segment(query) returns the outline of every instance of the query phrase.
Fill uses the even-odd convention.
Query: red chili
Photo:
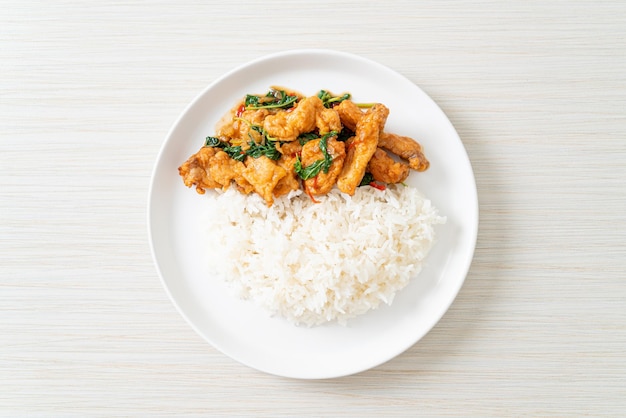
[[[353,140],[353,141],[348,144],[347,151],[351,150],[353,148],[362,142],[362,141]]]
[[[303,182],[303,187],[305,191],[311,200],[312,202],[317,204],[320,203],[318,200],[316,200],[312,193],[310,191],[308,187],[307,187],[305,182]]]
[[[291,107],[286,109],[285,111],[288,113],[289,113],[295,110],[298,104],[297,102],[295,103]]]
[[[236,113],[237,118],[238,117],[241,117],[243,113],[245,110],[245,106],[243,103],[238,109]]]
[[[379,190],[384,191],[386,188],[386,186],[381,184],[376,183],[376,182],[373,181],[369,183],[369,186],[373,187]]]

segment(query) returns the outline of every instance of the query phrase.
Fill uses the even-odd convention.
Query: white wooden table
[[[0,1],[0,416],[351,416],[624,416],[626,408],[626,3],[617,1],[414,1],[220,2],[94,2]],[[480,200],[480,227],[475,258],[463,289],[447,314],[427,336],[399,357],[361,374],[322,382],[281,379],[241,366],[206,343],[182,320],[161,286],[150,255],[146,226],[146,203],[150,172],[166,134],[179,113],[205,86],[233,67],[266,54],[294,48],[329,48],[354,53],[384,63],[418,84],[443,108],[459,132],[474,167]]]

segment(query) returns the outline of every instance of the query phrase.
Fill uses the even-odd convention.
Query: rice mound
[[[384,192],[371,187],[359,187],[352,198],[334,189],[327,195],[318,197],[317,205],[299,190],[277,200],[269,209],[263,200],[255,194],[244,195],[232,189],[212,195],[207,215],[209,267],[232,286],[239,297],[252,300],[273,314],[281,316],[298,325],[315,326],[334,320],[345,325],[346,320],[378,307],[382,303],[391,304],[396,293],[407,285],[410,279],[418,274],[435,238],[434,225],[445,223],[445,218],[438,215],[436,208],[414,188],[402,186],[388,186]]]

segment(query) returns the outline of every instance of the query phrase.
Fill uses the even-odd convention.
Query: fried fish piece
[[[359,120],[363,117],[364,113],[353,101],[349,100],[344,100],[334,107],[334,108],[339,116],[341,122],[343,126],[354,132],[356,130],[356,126]]]
[[[332,157],[332,162],[327,173],[322,170],[314,177],[303,181],[304,188],[309,195],[322,195],[328,193],[334,186],[342,170],[346,156],[344,143],[339,141],[333,136],[327,140],[327,153]],[[304,167],[308,166],[319,160],[324,159],[324,155],[319,146],[321,139],[316,139],[308,142],[303,146],[301,156],[301,162]]]
[[[200,194],[204,194],[206,189],[223,187],[223,186],[212,178],[207,171],[207,168],[210,167],[210,162],[218,151],[214,148],[208,147],[203,147],[196,153],[192,155],[178,168],[179,174],[183,179],[185,186],[190,187],[196,185],[196,191]]]
[[[416,141],[409,137],[384,132],[379,139],[379,146],[397,155],[403,159],[408,161],[410,168],[417,171],[424,171],[428,169],[430,164],[428,160],[423,153],[422,146]]]
[[[410,137],[402,136],[386,132],[382,132],[379,139],[379,147],[391,152],[408,161],[410,168],[419,171],[425,171],[429,166],[429,162],[423,153],[422,146],[416,141]],[[354,131],[358,122],[364,115],[363,111],[353,102],[349,100],[345,100],[335,107],[343,125],[349,129]]]
[[[296,140],[300,134],[311,131],[315,129],[319,98],[312,96],[300,100],[295,108],[289,112],[285,111],[281,111],[266,117],[263,123],[263,127],[268,135],[281,141],[287,142]]]
[[[265,119],[271,112],[267,109],[245,109],[244,102],[242,99],[222,117],[215,126],[215,136],[226,142],[236,145],[246,144],[252,139],[256,142],[261,142],[261,134],[250,127],[253,125],[262,126]]]
[[[253,186],[255,192],[263,198],[268,206],[272,205],[274,201],[273,196],[273,192],[279,181],[287,175],[286,170],[278,165],[277,163],[265,156],[261,156],[258,158],[247,157],[245,161],[245,168],[242,173],[243,177]]]
[[[295,169],[296,154],[287,154],[282,156],[276,163],[285,170],[286,174],[283,178],[281,178],[274,188],[273,193],[274,197],[279,197],[288,193],[293,190],[298,190],[300,187],[300,183],[297,175]]]
[[[286,111],[281,110],[273,114],[268,115],[263,122],[263,127],[269,136],[275,138],[280,141],[286,142],[295,141],[299,135],[316,130],[322,135],[334,130],[341,131],[341,121],[335,110],[325,108],[322,101],[316,96],[311,96],[300,100],[292,110]]]
[[[370,160],[377,148],[379,138],[389,113],[389,109],[382,104],[376,104],[369,109],[357,123],[354,137],[347,140],[347,156],[341,173],[337,181],[338,189],[347,194],[353,195],[364,175],[368,164]]]
[[[381,148],[378,147],[368,164],[366,171],[372,174],[374,180],[390,184],[401,183],[408,177],[410,170],[408,165],[404,163],[396,161],[391,157]]]
[[[217,188],[225,189],[230,186],[232,181],[235,181],[240,191],[244,193],[251,193],[252,187],[242,174],[245,168],[244,164],[231,158],[224,152],[218,148],[204,146],[198,152],[189,157],[178,169],[184,183],[187,187],[196,186],[197,193],[204,194],[206,189]]]
[[[303,146],[299,141],[293,141],[287,142],[278,145],[279,152],[285,156],[295,157],[297,155],[301,153]]]
[[[324,135],[333,131],[339,132],[342,130],[342,126],[340,118],[336,110],[329,108],[325,108],[320,100],[318,107],[316,117],[316,127],[318,131],[319,135]]]

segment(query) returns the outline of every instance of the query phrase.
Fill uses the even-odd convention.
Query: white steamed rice
[[[410,279],[418,274],[435,237],[434,225],[445,223],[445,218],[438,215],[436,208],[413,187],[391,186],[384,191],[369,187],[359,187],[352,198],[334,189],[327,196],[317,197],[320,203],[316,204],[299,191],[278,199],[269,209],[263,200],[255,194],[243,195],[232,188],[212,196],[207,216],[209,247],[207,251],[209,266],[217,275],[231,284],[239,297],[252,300],[274,314],[282,316],[296,324],[312,326],[335,320],[343,324],[348,319],[378,307],[382,303],[391,304],[396,293],[407,285]]]

